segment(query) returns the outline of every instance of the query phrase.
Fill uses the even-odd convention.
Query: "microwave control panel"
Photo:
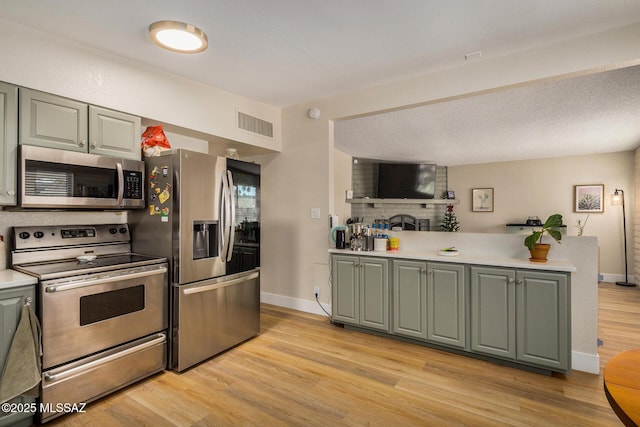
[[[124,182],[125,186],[124,191],[124,199],[143,199],[143,176],[142,172],[136,171],[124,171]]]

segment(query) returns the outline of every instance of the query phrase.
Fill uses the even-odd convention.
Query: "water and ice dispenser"
[[[193,226],[193,259],[196,260],[200,259],[218,257],[219,253],[218,237],[219,229],[218,221],[194,221]]]

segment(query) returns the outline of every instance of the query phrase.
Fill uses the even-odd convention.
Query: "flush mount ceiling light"
[[[201,52],[207,49],[208,41],[206,34],[200,29],[190,24],[177,21],[165,20],[167,21],[159,21],[154,23],[149,26],[149,36],[154,43],[161,47],[174,52],[183,53],[194,53]]]

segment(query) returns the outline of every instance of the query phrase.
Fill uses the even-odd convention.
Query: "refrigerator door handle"
[[[230,209],[229,228],[228,243],[228,247],[226,259],[227,262],[231,261],[233,255],[233,251],[235,238],[235,204],[234,185],[232,173],[230,170],[227,170],[228,186],[228,201]]]
[[[221,255],[221,259],[226,261],[228,248],[228,237],[229,237],[227,232],[228,222],[230,216],[229,199],[229,190],[227,178],[226,171],[222,175],[222,186],[220,204],[220,234],[222,246]]]

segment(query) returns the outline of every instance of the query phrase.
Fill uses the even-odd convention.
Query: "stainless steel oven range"
[[[132,253],[130,232],[127,224],[109,225],[55,226],[14,227],[12,258],[12,268],[39,278],[37,312],[42,328],[42,367],[41,400],[44,408],[54,408],[59,404],[86,403],[167,368],[168,280],[166,259]],[[39,415],[43,423],[62,413],[44,412]]]

